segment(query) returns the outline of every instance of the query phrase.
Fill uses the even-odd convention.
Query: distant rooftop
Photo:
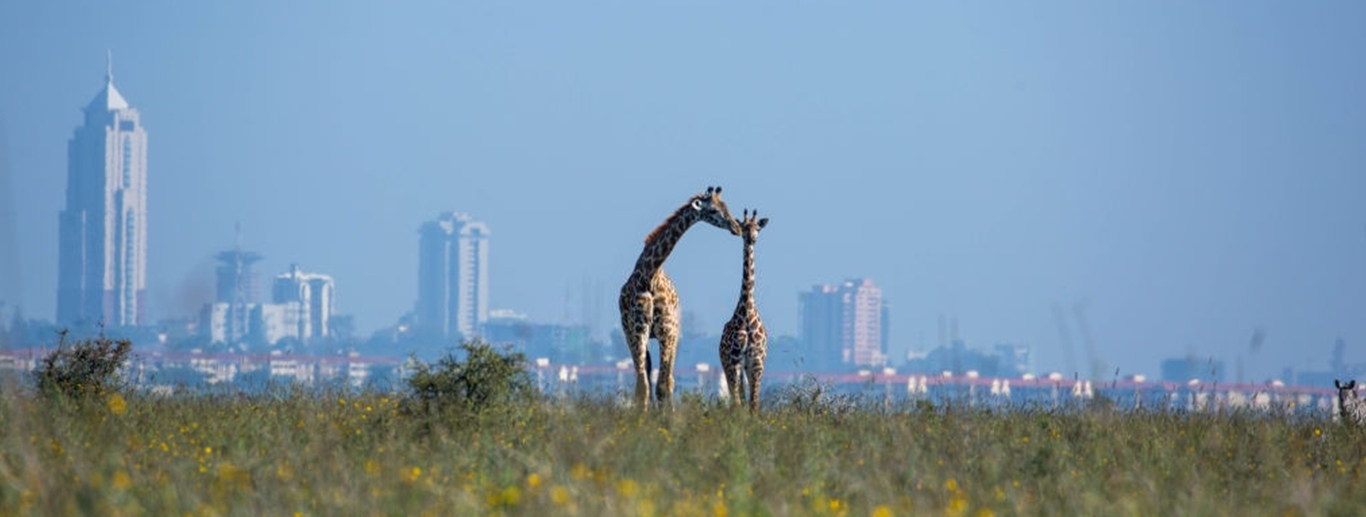
[[[106,77],[106,84],[95,97],[86,107],[87,111],[98,109],[108,111],[120,110],[129,108],[129,104],[116,89],[113,83],[112,64],[112,58],[109,59]]]

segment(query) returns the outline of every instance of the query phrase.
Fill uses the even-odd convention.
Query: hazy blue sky
[[[149,136],[149,292],[156,316],[190,313],[211,293],[210,254],[232,245],[234,221],[242,223],[247,246],[266,255],[263,272],[273,276],[292,262],[336,277],[340,304],[368,334],[411,308],[416,295],[416,227],[442,210],[469,211],[492,227],[492,305],[553,322],[564,318],[566,289],[574,290],[569,312],[576,319],[584,279],[601,286],[603,328],[615,320],[615,296],[650,230],[692,193],[720,183],[733,210],[755,206],[772,220],[758,244],[759,301],[766,323],[779,333],[796,333],[797,292],[816,283],[871,276],[892,302],[893,355],[935,344],[938,314],[954,314],[968,343],[1021,342],[1033,345],[1040,370],[1064,368],[1053,308],[1083,304],[1103,359],[1127,372],[1156,373],[1159,358],[1192,352],[1227,359],[1247,354],[1249,378],[1271,375],[1284,365],[1323,368],[1335,338],[1346,339],[1351,363],[1366,357],[1366,2],[935,3],[691,2],[400,3],[374,2],[161,2],[0,2],[0,120],[8,127],[26,312],[51,319],[55,308],[57,221],[65,187],[66,145],[85,105],[103,84],[106,49],[113,49],[115,85],[142,114]],[[689,310],[716,332],[728,317],[740,283],[740,240],[710,227],[689,233],[667,265]],[[1256,327],[1266,328],[1265,347],[1253,355],[1247,345]]]

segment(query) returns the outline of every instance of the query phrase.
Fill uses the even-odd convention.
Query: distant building
[[[526,354],[529,359],[546,358],[556,364],[583,364],[600,359],[601,344],[591,340],[589,329],[586,325],[566,325],[530,322],[524,315],[508,311],[496,311],[484,325],[484,333],[489,342],[496,345],[509,345]]]
[[[262,259],[261,255],[241,249],[240,227],[238,234],[238,245],[232,250],[220,252],[215,257],[219,263],[216,269],[216,297],[212,313],[219,316],[212,316],[208,323],[214,330],[214,342],[236,343],[249,335],[251,312],[261,297],[255,264]]]
[[[830,285],[815,285],[811,291],[799,293],[799,338],[802,342],[804,355],[803,363],[813,369],[832,369],[843,362],[841,354],[843,311],[839,287]]]
[[[1031,372],[1032,364],[1029,346],[1017,344],[996,344],[993,348],[999,361],[998,376],[1016,377]]]
[[[290,271],[277,276],[274,283],[272,302],[279,305],[293,305],[298,314],[293,333],[301,342],[307,344],[313,339],[330,336],[331,318],[334,313],[334,280],[328,275],[304,272],[295,264],[290,266]]]
[[[1366,376],[1366,363],[1351,364],[1346,361],[1346,345],[1344,339],[1338,338],[1335,342],[1327,370],[1296,371],[1294,368],[1288,367],[1283,370],[1283,382],[1303,386],[1332,387],[1334,380],[1360,379]]]
[[[272,303],[259,303],[258,298],[259,289],[253,264],[261,259],[260,255],[240,250],[240,246],[234,250],[217,254],[220,264],[217,270],[218,290],[215,302],[206,305],[201,312],[199,329],[212,343],[227,344],[275,345],[288,337],[304,345],[317,338],[327,337],[330,332],[331,319],[334,315],[334,280],[328,275],[304,272],[296,265],[292,265],[290,271],[277,276],[272,291]]]
[[[805,361],[817,369],[837,365],[841,368],[880,366],[885,365],[888,336],[883,330],[883,316],[888,312],[882,298],[882,291],[869,279],[850,279],[839,285],[816,285],[810,291],[799,294],[800,336],[810,357]]]
[[[57,322],[61,324],[98,323],[114,326],[144,325],[146,319],[147,181],[147,135],[140,123],[140,113],[125,100],[114,86],[111,65],[104,86],[84,110],[84,121],[68,143],[68,173],[65,206],[59,217],[59,238]]]
[[[962,375],[969,371],[976,371],[982,377],[1018,377],[1030,371],[1030,351],[1027,346],[1014,344],[998,344],[993,346],[990,352],[969,348],[963,340],[955,339],[947,346],[941,346],[927,352],[911,352],[907,354],[907,363],[900,369],[908,372],[937,374],[947,371],[954,375]]]
[[[880,340],[881,352],[885,355],[889,353],[890,349],[890,303],[884,298],[881,303],[880,322]]]
[[[287,337],[298,337],[297,331],[300,317],[298,304],[264,304],[258,303],[234,304],[215,302],[205,306],[201,314],[201,328],[212,342],[232,345],[246,343],[261,345],[272,345]],[[236,321],[240,314],[241,323]]]
[[[488,320],[489,285],[488,262],[489,230],[486,224],[462,213],[444,212],[437,219],[424,223],[419,230],[418,298],[415,309],[419,332],[429,335],[445,337],[457,336],[470,337],[479,335],[481,326]]]
[[[1192,355],[1184,358],[1170,358],[1160,362],[1161,379],[1166,382],[1185,383],[1191,380],[1219,383],[1224,382],[1226,369],[1223,361],[1217,361],[1211,358],[1201,359]]]

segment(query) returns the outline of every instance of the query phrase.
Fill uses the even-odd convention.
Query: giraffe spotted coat
[[[767,333],[760,316],[754,297],[755,278],[755,261],[754,248],[759,232],[768,222],[767,218],[757,219],[757,211],[752,215],[745,213],[740,224],[744,250],[742,280],[740,297],[732,317],[724,327],[719,348],[720,359],[731,398],[737,404],[745,402],[743,380],[748,379],[748,402],[752,412],[758,411],[760,386],[767,349]]]
[[[692,197],[646,237],[644,247],[630,275],[622,287],[619,302],[623,331],[636,374],[635,402],[638,407],[647,410],[649,403],[650,379],[650,361],[648,345],[651,336],[659,342],[659,372],[655,387],[656,398],[662,402],[670,398],[673,390],[673,366],[679,335],[679,301],[676,289],[661,267],[686,231],[696,222],[702,221],[739,235],[739,225],[722,200],[720,187],[709,187],[706,191]]]

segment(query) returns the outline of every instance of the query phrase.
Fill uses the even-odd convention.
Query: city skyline
[[[568,312],[560,291],[587,278],[611,291],[627,273],[644,235],[682,200],[709,184],[722,184],[733,207],[760,208],[777,222],[760,253],[759,303],[774,334],[796,334],[798,289],[834,278],[873,277],[895,303],[891,357],[932,344],[937,314],[957,314],[969,343],[1030,343],[1041,369],[1060,369],[1067,359],[1052,307],[1083,307],[1097,354],[1109,364],[1154,373],[1162,356],[1244,357],[1250,377],[1323,363],[1338,337],[1349,343],[1348,363],[1366,340],[1366,218],[1358,210],[1366,153],[1358,144],[1366,116],[1355,94],[1366,87],[1366,70],[1348,51],[1366,45],[1362,7],[1348,3],[1306,10],[1268,4],[1156,6],[863,6],[840,10],[771,4],[738,7],[725,19],[653,8],[460,6],[384,7],[343,1],[306,7],[87,5],[74,9],[22,4],[0,6],[0,67],[8,71],[0,96],[14,196],[17,242],[25,314],[53,318],[66,141],[110,47],[120,56],[119,89],[132,94],[155,134],[149,191],[147,307],[159,316],[185,315],[212,295],[212,256],[219,234],[240,219],[271,272],[296,262],[337,277],[362,333],[387,325],[412,306],[412,224],[451,207],[477,215],[500,229],[491,303],[549,322]],[[666,266],[704,330],[715,333],[732,306],[736,241],[725,235],[692,231]],[[600,311],[596,329],[613,329],[611,311]]]

